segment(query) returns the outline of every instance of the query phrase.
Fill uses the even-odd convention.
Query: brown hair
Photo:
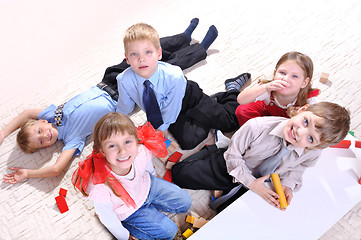
[[[26,153],[33,153],[39,150],[38,148],[34,148],[29,140],[30,136],[29,128],[37,123],[38,123],[39,120],[33,119],[29,119],[28,121],[23,124],[20,130],[17,135],[17,144],[19,145],[20,149]]]
[[[158,32],[150,25],[143,23],[137,23],[128,28],[125,33],[123,41],[124,45],[124,48],[126,53],[128,52],[129,44],[135,41],[140,40],[147,40],[151,41],[156,49],[158,49],[161,47]]]
[[[325,120],[320,124],[316,124],[316,128],[321,134],[320,141],[321,143],[317,147],[322,149],[331,146],[335,145],[342,141],[346,136],[350,128],[350,112],[345,108],[335,103],[327,102],[320,102],[309,106],[305,111],[309,111],[319,117],[323,118]]]
[[[99,152],[101,147],[101,143],[105,140],[109,138],[114,134],[127,132],[129,135],[133,136],[138,139],[137,135],[137,131],[135,126],[131,119],[126,115],[116,112],[110,112],[99,119],[94,128],[94,132],[93,136],[94,142],[93,149],[95,153]],[[89,196],[82,187],[83,183],[83,178],[76,174],[73,178],[72,182],[75,187],[79,181],[80,183],[80,192],[85,196]],[[108,177],[104,184],[108,186],[113,192],[117,196],[121,198],[122,197],[108,181],[118,181],[117,179]],[[94,164],[93,159],[91,159],[92,163],[93,170],[94,172]]]
[[[307,95],[310,91],[317,90],[314,88],[312,88],[312,83],[313,71],[314,69],[312,60],[305,54],[300,53],[300,52],[293,51],[291,52],[285,53],[278,61],[275,68],[274,73],[277,71],[280,66],[280,65],[289,60],[291,60],[295,62],[300,66],[304,73],[304,78],[310,78],[309,82],[305,88],[301,89],[298,95],[296,105],[299,106],[303,106],[308,103],[307,102]],[[271,80],[259,80],[260,83],[267,83],[273,80],[275,79]]]
[[[134,136],[137,140],[137,131],[135,126],[131,119],[127,116],[123,114],[115,112],[111,112],[103,116],[96,124],[94,128],[94,132],[93,137],[94,141],[93,150],[97,153],[99,152],[101,147],[101,143],[105,140],[109,138],[114,134],[119,133],[124,134],[125,131],[130,135]]]

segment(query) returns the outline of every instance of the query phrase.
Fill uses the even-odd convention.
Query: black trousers
[[[183,99],[181,111],[175,123],[171,124],[168,129],[183,150],[187,150],[192,149],[207,138],[210,129],[218,129],[224,132],[230,132],[236,130],[239,126],[235,113],[235,111],[238,105],[237,98],[239,91],[233,90],[226,92],[221,92],[216,94],[217,102],[204,93],[196,82],[188,80],[185,95]]]
[[[160,41],[162,49],[162,61],[167,62],[171,64],[179,66],[183,70],[190,67],[199,61],[204,60],[207,56],[206,50],[198,43],[190,45],[187,36],[183,33],[177,35],[161,38],[160,37]],[[118,92],[117,86],[117,82],[116,78],[118,74],[122,72],[130,66],[126,61],[125,58],[121,63],[107,68],[103,77],[102,82],[105,83],[115,91]]]
[[[183,188],[192,189],[217,190],[229,191],[238,184],[233,183],[233,177],[228,174],[225,161],[223,155],[226,149],[222,148],[218,149],[215,144],[206,146],[198,152],[188,157],[182,161],[176,164],[172,168],[172,181],[177,185]]]

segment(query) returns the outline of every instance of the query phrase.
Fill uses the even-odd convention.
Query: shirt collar
[[[287,149],[294,151],[298,154],[298,156],[302,155],[306,149],[303,147],[295,147],[294,145],[290,144],[289,145],[283,137],[283,131],[289,119],[288,119],[281,121],[270,133],[270,135],[273,135],[278,137],[282,139],[283,139],[283,145],[284,143],[287,147]]]

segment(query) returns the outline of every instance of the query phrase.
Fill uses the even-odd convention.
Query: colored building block
[[[61,195],[65,197],[67,193],[67,190],[66,189],[60,188],[59,193]]]
[[[183,238],[186,239],[190,237],[193,233],[193,231],[189,229],[187,229],[182,235]]]
[[[63,213],[69,210],[69,209],[64,196],[62,195],[58,195],[60,196],[55,197],[56,202],[59,209],[61,213]]]
[[[168,159],[168,161],[176,163],[177,162],[178,162],[183,155],[183,154],[177,151],[173,153]]]
[[[165,174],[163,179],[169,182],[172,182],[172,177],[171,170],[166,170]]]
[[[279,197],[280,208],[283,209],[287,208],[288,204],[282,187],[278,173],[274,173],[270,175],[275,188],[276,193],[280,196]]]
[[[333,146],[329,146],[332,148],[344,148],[346,149],[350,147],[351,143],[351,141],[349,140],[342,140],[341,142]]]
[[[195,217],[191,216],[192,215],[187,215],[186,218],[186,222],[193,224]]]
[[[183,154],[177,151],[178,152],[175,152],[167,159],[165,168],[167,169],[171,169],[173,165],[177,163],[183,155]]]
[[[171,141],[169,139],[166,139],[165,141],[167,149],[170,145],[171,143]]]
[[[355,143],[355,147],[357,148],[361,148],[361,141],[356,140]]]
[[[322,73],[320,78],[320,82],[322,83],[326,83],[328,81],[329,75],[328,73]]]

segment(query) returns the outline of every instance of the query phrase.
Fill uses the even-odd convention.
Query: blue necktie
[[[151,123],[154,128],[155,129],[156,129],[163,124],[163,121],[159,106],[155,95],[153,90],[150,86],[151,84],[149,80],[145,80],[143,84],[145,86],[143,94],[143,102],[145,109],[147,120]]]

